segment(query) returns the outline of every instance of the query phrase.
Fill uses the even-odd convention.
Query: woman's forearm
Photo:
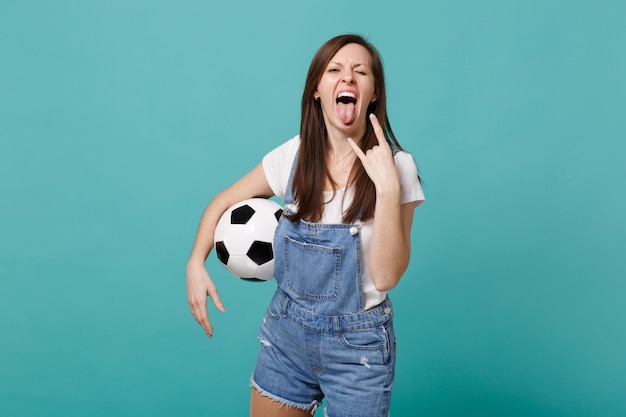
[[[395,287],[399,282],[409,263],[411,247],[410,242],[410,232],[413,216],[414,203],[400,205],[399,193],[391,193],[377,198],[376,209],[374,220],[374,227],[370,251],[369,267],[372,280],[377,290],[382,291],[387,291]]]

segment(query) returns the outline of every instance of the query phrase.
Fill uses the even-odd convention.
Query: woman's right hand
[[[193,316],[203,329],[210,339],[213,334],[213,328],[208,316],[207,305],[207,297],[210,297],[218,311],[225,312],[225,309],[218,294],[218,292],[204,265],[187,265],[187,296],[190,309]]]

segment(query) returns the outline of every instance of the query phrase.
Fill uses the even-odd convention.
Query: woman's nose
[[[343,76],[343,81],[344,81],[348,83],[351,83],[355,80],[351,71],[344,71]]]

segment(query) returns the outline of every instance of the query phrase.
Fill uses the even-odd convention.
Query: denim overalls
[[[274,239],[275,265],[274,273],[278,288],[263,319],[259,335],[261,347],[251,383],[263,395],[290,406],[302,409],[316,408],[322,398],[326,397],[328,417],[388,417],[395,362],[395,339],[392,322],[393,310],[389,299],[371,310],[364,311],[361,279],[360,228],[358,224],[324,224],[301,221],[292,222],[284,217],[279,222]],[[296,155],[290,175],[285,197],[286,205],[293,203],[292,179],[297,159]]]

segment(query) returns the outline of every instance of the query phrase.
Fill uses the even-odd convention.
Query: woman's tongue
[[[336,104],[339,117],[344,124],[349,124],[353,121],[355,109],[355,103],[344,103],[340,102]]]

